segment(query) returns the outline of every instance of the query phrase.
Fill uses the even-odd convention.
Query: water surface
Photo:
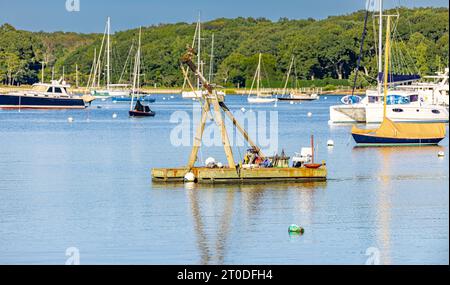
[[[310,135],[314,133],[318,149],[318,160],[327,160],[330,180],[319,183],[291,184],[287,183],[234,186],[190,186],[169,184],[151,185],[150,172],[151,167],[170,167],[186,165],[190,148],[171,146],[170,134],[176,124],[170,123],[170,116],[179,109],[191,113],[193,102],[159,95],[152,108],[157,114],[155,118],[131,119],[127,117],[128,103],[96,102],[89,109],[76,111],[0,111],[0,264],[65,264],[68,247],[79,248],[81,264],[364,264],[368,258],[365,251],[372,246],[379,249],[381,264],[449,264],[449,184],[448,137],[436,147],[378,148],[355,148],[350,135],[350,126],[328,126],[328,108],[339,101],[338,97],[322,97],[320,101],[295,104],[280,101],[275,108],[272,104],[249,107],[245,97],[230,96],[226,99],[230,109],[251,111],[278,110],[279,145],[291,156],[303,146],[309,146]],[[213,147],[200,151],[199,156],[203,162],[209,155],[225,162],[222,148]],[[286,230],[293,222],[305,228],[304,236],[290,236]],[[334,139],[335,148],[326,148],[327,139]],[[245,148],[234,148],[236,161]],[[447,155],[438,159],[437,153],[442,150]],[[73,123],[66,122],[69,115],[75,119]]]

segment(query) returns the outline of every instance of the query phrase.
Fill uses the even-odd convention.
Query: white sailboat
[[[438,105],[428,99],[426,93],[421,91],[417,88],[401,87],[403,84],[417,81],[417,77],[405,78],[403,82],[395,82],[394,75],[389,73],[389,88],[387,91],[387,98],[386,115],[389,120],[396,122],[448,122],[449,118],[448,110],[444,106]],[[382,42],[383,24],[383,1],[379,0],[379,8],[378,22],[379,20],[378,61],[378,82],[376,90],[367,90],[364,98],[350,95],[346,96],[341,100],[343,104],[330,106],[330,123],[378,123],[382,122],[384,105],[383,98],[383,77],[382,62],[383,46]]]
[[[129,84],[111,84],[111,40],[110,42],[111,26],[110,17],[108,17],[106,25],[105,32],[98,57],[98,59],[94,62],[95,64],[93,72],[93,77],[92,84],[90,87],[91,91],[91,95],[97,98],[107,98],[117,96],[130,96]],[[105,37],[106,35],[106,80],[105,89],[99,88],[100,84],[101,62],[101,58]]]
[[[142,29],[140,26],[139,33],[138,46],[135,57],[134,63],[133,80],[130,105],[129,116],[134,117],[144,117],[155,116],[155,112],[152,111],[149,106],[143,105],[140,101],[140,97],[138,91],[140,86],[141,64],[141,37]],[[136,104],[134,104],[136,98]]]
[[[268,94],[263,92],[260,88],[261,74],[261,64],[262,54],[260,53],[259,55],[258,64],[252,84],[250,92],[250,94],[247,99],[249,103],[270,103],[275,102],[278,100],[276,98],[272,97],[272,94]],[[256,94],[252,95],[253,85],[254,87],[255,79],[256,81]]]
[[[278,100],[283,101],[311,101],[319,99],[319,96],[317,92],[309,92],[303,91],[297,88],[297,78],[296,74],[295,75],[295,89],[290,91],[288,94],[287,89],[287,88],[292,70],[294,66],[295,61],[295,57],[293,55],[291,59],[291,60],[286,77],[285,85],[284,86],[282,96],[277,98]]]

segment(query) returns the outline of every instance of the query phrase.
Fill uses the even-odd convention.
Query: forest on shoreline
[[[239,18],[231,19],[221,18],[202,23],[202,47],[205,73],[209,72],[211,45],[211,38],[214,33],[213,82],[226,87],[250,87],[258,60],[258,53],[262,53],[264,83],[265,87],[281,87],[293,56],[295,60],[290,85],[300,87],[348,86],[353,78],[359,50],[365,11],[359,11],[346,15],[329,17],[322,20],[309,19],[295,20],[284,18],[274,21],[263,18]],[[64,69],[64,77],[70,84],[75,84],[76,70],[78,70],[78,82],[81,87],[88,81],[95,52],[100,49],[103,34],[83,34],[63,32],[46,33],[18,30],[7,23],[0,26],[0,83],[7,85],[31,84],[39,81],[41,74],[41,62],[46,62],[45,80],[50,81],[53,69],[55,78],[61,77]],[[393,71],[397,73],[418,73],[425,76],[449,66],[449,8],[419,8],[409,9],[404,7],[385,12],[392,14],[399,13],[400,17],[393,21]],[[142,81],[145,86],[176,87],[183,85],[183,77],[179,67],[179,58],[192,41],[196,23],[157,24],[142,28]],[[118,32],[112,35],[112,83],[128,83],[131,76],[131,46],[135,47],[139,28]],[[377,75],[376,46],[376,17],[370,16],[364,48],[358,86],[363,87],[373,83]]]

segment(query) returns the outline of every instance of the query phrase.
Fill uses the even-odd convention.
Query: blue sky
[[[66,0],[0,0],[0,24],[7,22],[20,29],[35,31],[63,31],[86,32],[103,32],[105,19],[108,15],[112,17],[112,27],[114,31],[161,23],[192,22],[196,20],[198,11],[201,11],[203,20],[208,20],[220,17],[234,18],[239,16],[248,17],[264,17],[274,20],[284,17],[299,19],[311,17],[318,19],[333,15],[339,15],[348,13],[365,8],[365,0],[256,0],[166,0],[162,1],[150,0],[80,0],[80,12],[66,12]],[[385,0],[386,6],[391,7],[400,5],[409,7],[428,6],[448,7],[448,0]]]

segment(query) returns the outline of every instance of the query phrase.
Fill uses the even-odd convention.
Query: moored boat
[[[312,101],[317,100],[319,99],[319,95],[316,93],[305,93],[297,91],[293,91],[286,97],[280,96],[282,97],[278,97],[278,100],[283,101]]]
[[[272,94],[268,93],[266,93],[262,90],[260,89],[261,81],[261,66],[262,54],[260,53],[259,55],[258,64],[252,84],[250,92],[250,94],[252,94],[253,87],[255,83],[255,79],[256,81],[256,93],[255,95],[249,95],[247,99],[249,103],[269,103],[276,102],[277,98],[272,97]]]
[[[38,83],[34,84],[31,90],[7,93],[8,94],[0,94],[0,109],[82,109],[86,108],[86,103],[89,103],[96,99],[88,95],[81,96],[72,94],[69,91],[70,86],[61,80],[58,81],[54,80],[50,84],[42,83]]]
[[[394,122],[436,123],[449,121],[449,114],[445,104],[448,99],[448,69],[447,72],[447,78],[444,73],[436,79],[442,80],[432,85],[424,85],[420,88],[420,84],[416,83],[421,77],[416,74],[403,74],[405,70],[398,70],[398,61],[401,61],[404,55],[397,45],[391,45],[392,52],[395,56],[390,59],[391,63],[390,72],[383,72],[382,67],[382,56],[383,52],[382,37],[383,16],[383,1],[379,1],[379,29],[378,34],[379,38],[378,43],[378,65],[377,90],[367,90],[365,98],[361,98],[353,94],[342,98],[342,104],[336,105],[330,107],[330,123],[379,123],[383,121],[383,114],[385,109],[387,118]],[[392,40],[401,40],[397,27],[391,37]],[[383,82],[386,76],[387,84],[383,86]],[[364,39],[365,31],[362,37],[362,44]],[[386,101],[383,100],[383,96],[387,97]],[[368,11],[366,14],[366,21],[368,16]],[[361,47],[362,51],[363,43]]]
[[[433,145],[438,143],[446,137],[446,127],[444,123],[396,123],[387,118],[388,88],[388,79],[386,75],[384,78],[384,93],[383,116],[383,120],[381,126],[376,129],[361,129],[353,126],[351,133],[357,145],[364,146],[409,145]],[[384,74],[389,74],[390,58],[390,16],[387,17],[386,37],[385,60]]]
[[[352,130],[352,135],[356,143],[360,146],[387,146],[410,145],[436,145],[445,138],[446,133],[445,124],[441,123],[395,123],[388,119],[385,119],[382,124],[378,129],[360,129],[354,126]]]
[[[150,107],[142,104],[139,98],[138,89],[140,86],[141,54],[141,34],[142,30],[140,27],[139,31],[138,48],[135,57],[134,66],[134,70],[133,85],[131,95],[131,100],[129,114],[130,117],[151,117],[155,116],[155,112],[150,109]],[[137,99],[136,103],[133,109],[134,98],[138,98]]]
[[[115,96],[109,98],[114,102],[129,102],[132,100],[132,96]],[[153,103],[157,100],[150,95],[137,94],[135,96],[140,98],[143,102],[149,103]]]

